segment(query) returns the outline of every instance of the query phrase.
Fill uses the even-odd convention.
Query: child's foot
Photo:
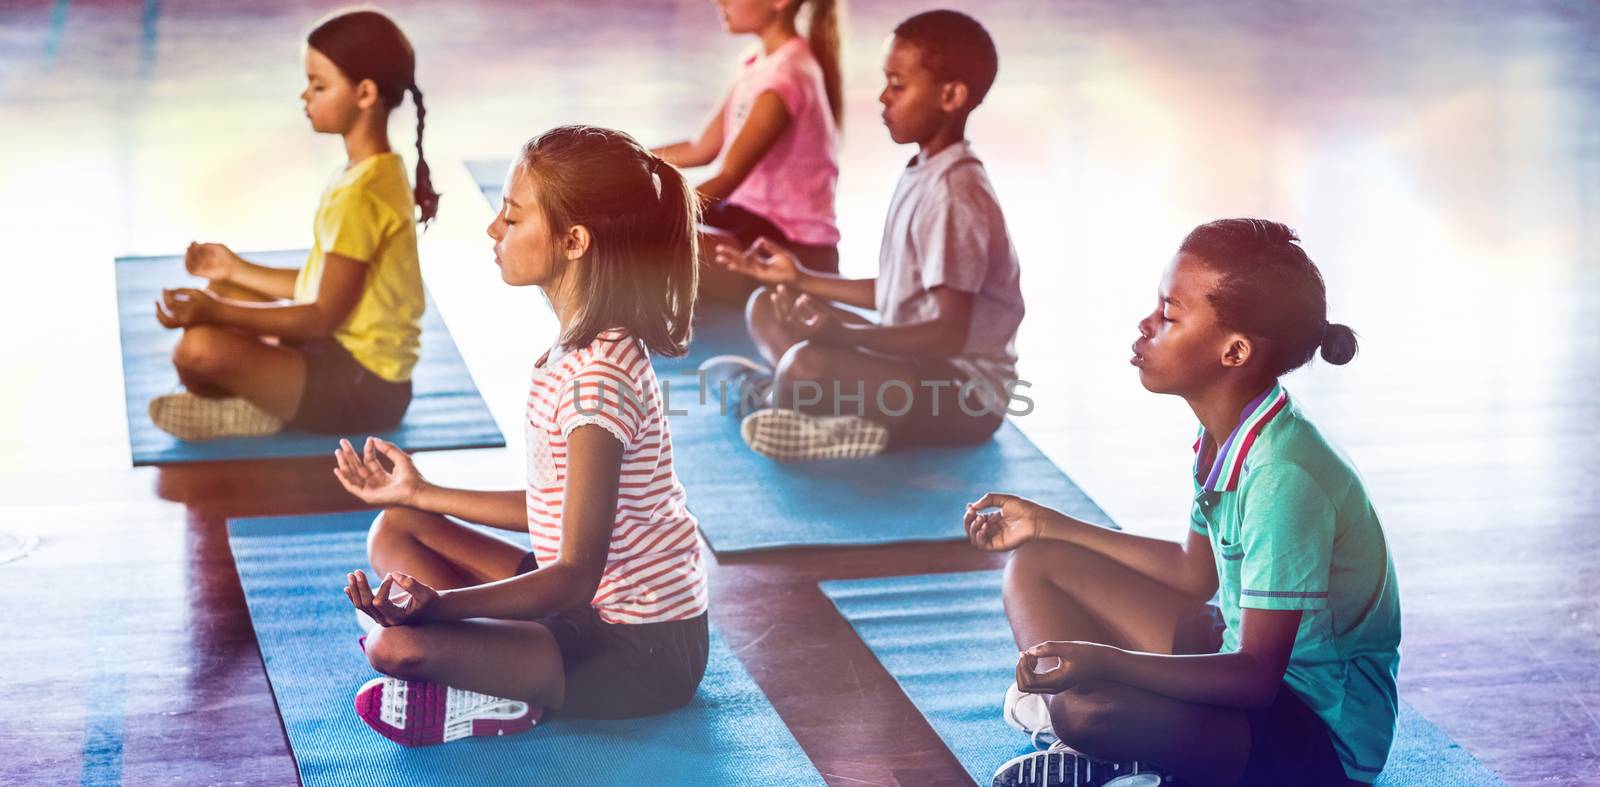
[[[888,428],[877,422],[860,416],[814,416],[787,409],[772,408],[757,411],[745,417],[741,423],[741,435],[749,447],[758,453],[778,460],[793,461],[868,457],[881,453],[888,443]]]
[[[239,396],[216,399],[201,397],[186,391],[156,397],[149,403],[149,414],[154,424],[163,431],[184,440],[199,441],[226,437],[267,435],[282,431],[285,422]]]
[[[355,705],[358,716],[378,733],[403,746],[433,745],[473,736],[492,736],[518,733],[532,729],[542,716],[544,710],[524,702],[490,696],[425,681],[409,681],[391,677],[378,677],[367,682],[355,695]]]
[[[705,393],[717,397],[720,407],[726,410],[731,399],[734,415],[741,418],[757,409],[766,406],[773,380],[772,371],[754,359],[736,355],[718,355],[703,361],[698,368]]]
[[[1057,742],[1046,750],[1018,756],[1000,766],[992,778],[992,787],[1158,787],[1166,783],[1165,776],[1147,764],[1135,762],[1116,762],[1094,759]]]
[[[1003,704],[1003,717],[1008,725],[1030,736],[1037,748],[1043,748],[1056,740],[1055,739],[1047,695],[1022,692],[1014,682],[1007,688]]]

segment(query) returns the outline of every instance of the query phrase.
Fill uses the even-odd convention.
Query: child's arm
[[[1295,643],[1302,610],[1270,610],[1242,609],[1239,651],[1227,653],[1180,656],[1134,652],[1103,644],[1083,642],[1044,642],[1023,652],[1016,670],[1018,688],[1035,693],[1055,693],[1086,682],[1107,681],[1122,683],[1184,701],[1250,710],[1268,707],[1278,692]],[[1060,658],[1059,666],[1043,672],[1036,671],[1041,659]]]
[[[975,298],[973,294],[941,286],[930,291],[936,303],[935,316],[931,319],[915,323],[887,326],[870,323],[848,323],[832,317],[813,321],[803,312],[804,297],[796,301],[798,319],[785,320],[797,337],[825,344],[854,347],[900,356],[944,358],[958,353],[966,343]]]
[[[427,482],[417,470],[409,455],[390,442],[368,437],[362,453],[357,453],[347,440],[340,439],[340,448],[335,452],[336,464],[335,475],[347,491],[368,504],[386,506],[404,506],[455,517],[505,530],[524,531],[527,527],[526,498],[524,490],[496,491],[469,490],[440,487]],[[378,457],[380,453],[390,461],[392,469],[384,468]]]
[[[364,263],[330,253],[326,258],[316,302],[285,304],[226,300],[203,291],[186,288],[164,291],[157,313],[158,320],[168,328],[180,328],[203,324],[215,324],[236,327],[256,334],[300,339],[328,336],[344,322],[362,294],[368,266]]]
[[[228,283],[268,297],[287,300],[292,298],[299,269],[286,269],[259,265],[243,259],[226,246],[219,243],[191,243],[186,251],[185,266],[190,273],[207,279],[215,283]]]
[[[728,198],[769,151],[790,123],[789,111],[776,92],[766,91],[757,97],[744,124],[730,144],[718,173],[700,184],[697,189],[704,198],[714,201]]]
[[[990,551],[1013,550],[1030,540],[1045,539],[1064,541],[1102,554],[1144,575],[1169,586],[1198,601],[1208,600],[1216,591],[1218,582],[1212,549],[1207,538],[1191,528],[1183,544],[1109,529],[1076,519],[1024,498],[1005,494],[989,493],[967,507],[964,523],[970,542],[978,548]]]
[[[703,166],[712,162],[721,151],[723,145],[726,98],[709,119],[701,135],[695,140],[678,142],[652,149],[652,153],[676,167],[683,168]]]
[[[716,250],[716,264],[729,271],[749,276],[764,284],[795,289],[827,300],[867,309],[875,308],[875,279],[848,279],[835,275],[812,271],[802,266],[790,251],[762,236],[746,250],[720,243]]]
[[[452,620],[477,617],[523,620],[534,620],[555,611],[589,604],[596,595],[605,567],[615,520],[624,445],[604,428],[593,424],[574,428],[569,437],[569,464],[564,496],[560,553],[555,562],[523,575],[483,585],[440,592],[437,602],[425,613],[425,620]]]

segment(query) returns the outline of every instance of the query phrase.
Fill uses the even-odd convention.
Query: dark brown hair
[[[1240,218],[1214,221],[1193,229],[1180,245],[1180,252],[1196,256],[1208,267],[1220,274],[1220,282],[1207,298],[1225,327],[1265,341],[1266,368],[1274,378],[1308,363],[1320,348],[1322,359],[1337,366],[1350,362],[1357,352],[1357,336],[1348,326],[1327,322],[1325,285],[1319,270],[1299,244],[1299,237],[1285,224],[1265,220]]]
[[[399,106],[408,90],[412,95],[417,117],[416,145],[417,153],[416,177],[413,194],[423,224],[430,222],[437,213],[439,194],[434,191],[422,148],[425,112],[422,94],[415,81],[415,57],[411,44],[395,22],[379,11],[363,9],[336,13],[318,24],[307,37],[307,44],[333,62],[353,84],[369,79],[373,81],[386,107],[391,110]]]
[[[590,247],[575,269],[575,290],[582,302],[561,343],[567,349],[587,345],[601,332],[618,327],[642,341],[653,354],[681,357],[687,350],[697,286],[698,250],[696,231],[700,210],[697,195],[677,169],[649,152],[627,133],[603,128],[574,125],[554,128],[528,141],[522,148],[518,165],[532,176],[545,219],[555,239],[577,224],[589,229]]]
[[[941,82],[961,82],[967,86],[969,97],[968,111],[981,104],[995,81],[998,69],[998,54],[992,38],[981,24],[971,17],[952,10],[936,10],[917,14],[901,22],[894,30],[893,37],[918,49],[923,65]]]

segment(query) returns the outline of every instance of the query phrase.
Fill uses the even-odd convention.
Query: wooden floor
[[[1178,401],[1145,395],[1126,363],[1127,347],[1173,246],[1194,223],[1226,215],[1264,215],[1295,225],[1329,281],[1333,317],[1361,332],[1364,352],[1351,367],[1300,371],[1287,383],[1362,469],[1386,523],[1403,589],[1405,632],[1401,695],[1512,784],[1600,784],[1600,187],[1600,10],[1588,3],[1139,3],[960,2],[992,28],[1002,56],[1000,81],[968,131],[996,183],[1021,255],[1029,312],[1018,343],[1038,410],[1018,424],[1118,521],[1133,532],[1182,536],[1192,418]],[[330,4],[9,0],[0,11],[0,216],[7,301],[0,311],[0,528],[39,534],[39,549],[0,570],[0,784],[293,784],[296,773],[261,665],[224,534],[226,516],[352,508],[322,460],[132,470],[128,465],[111,262],[117,254],[174,252],[193,239],[226,241],[238,249],[304,247],[314,198],[341,156],[336,140],[309,134],[299,110],[299,37]],[[711,107],[743,42],[722,35],[709,2],[528,3],[387,3],[413,35],[428,103],[427,152],[445,201],[423,244],[424,274],[511,447],[424,455],[421,468],[441,483],[513,489],[522,479],[519,415],[528,362],[554,325],[538,294],[500,286],[481,230],[491,216],[459,162],[510,154],[523,139],[558,122],[613,124],[654,143],[693,132]],[[830,784],[967,784],[963,771],[815,587],[817,579],[993,567],[996,559],[954,545],[780,552],[715,561],[713,617]],[[848,115],[839,201],[846,272],[873,271],[882,215],[906,149],[893,147],[876,120],[880,43],[896,21],[925,5],[876,0],[856,3],[847,30]],[[394,141],[409,154],[411,114],[401,110]]]

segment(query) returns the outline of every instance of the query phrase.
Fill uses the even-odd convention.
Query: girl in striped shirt
[[[513,286],[538,285],[560,321],[560,336],[534,366],[526,409],[527,489],[489,492],[441,488],[424,481],[407,455],[388,442],[369,439],[361,452],[342,442],[336,474],[347,489],[368,503],[388,505],[369,531],[369,557],[382,582],[373,589],[361,571],[351,573],[346,593],[370,627],[364,645],[370,664],[382,674],[356,693],[357,714],[379,733],[406,746],[529,729],[545,713],[617,719],[663,712],[689,703],[705,670],[708,649],[707,586],[697,529],[675,472],[663,397],[649,354],[682,355],[686,350],[696,285],[696,197],[679,172],[622,132],[573,125],[554,129],[528,142],[507,176],[502,207],[489,229],[502,279]],[[528,551],[455,521],[451,517],[530,534]]]

